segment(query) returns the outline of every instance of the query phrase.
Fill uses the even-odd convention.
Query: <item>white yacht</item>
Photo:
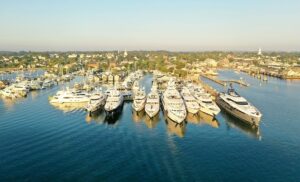
[[[93,93],[90,98],[90,100],[86,107],[86,110],[90,113],[94,112],[98,110],[105,105],[106,97],[107,96],[100,91]]]
[[[250,103],[243,97],[241,97],[232,87],[228,89],[227,93],[225,92],[220,93],[217,98],[217,104],[230,114],[249,124],[256,126],[258,126],[260,122],[262,115],[259,110]]]
[[[195,91],[194,96],[200,106],[200,111],[207,114],[213,116],[215,116],[220,113],[220,109],[217,105],[212,99],[210,94],[206,93],[203,91]]]
[[[66,89],[68,90],[58,91],[56,94],[56,95],[50,98],[50,103],[82,103],[89,102],[90,100],[90,94],[89,94],[85,92],[72,90]]]
[[[40,81],[33,80],[29,82],[28,85],[30,88],[30,90],[38,90],[42,89],[42,87],[40,83],[38,82]]]
[[[135,92],[136,92],[140,89],[139,82],[137,79],[136,81],[134,81],[132,88],[132,93],[135,94]]]
[[[146,98],[146,94],[144,89],[139,88],[135,93],[134,95],[132,107],[134,110],[138,112],[143,110],[145,108]]]
[[[47,79],[45,80],[44,81],[42,85],[42,88],[47,88],[51,87],[55,85],[55,82],[51,80]]]
[[[196,99],[191,94],[188,88],[187,87],[183,87],[181,93],[182,96],[185,103],[185,105],[187,109],[188,112],[192,114],[198,114],[198,113],[200,109],[200,107]]]
[[[170,80],[168,86],[168,87],[164,93],[163,93],[161,98],[163,107],[167,117],[175,122],[179,123],[183,123],[187,115],[185,106],[183,100],[180,95],[180,93],[176,90],[174,82],[171,81],[173,80]]]
[[[108,116],[112,116],[121,112],[122,107],[124,99],[123,100],[123,96],[119,91],[115,89],[111,89],[106,100],[106,104],[105,104],[104,108]]]
[[[24,83],[18,83],[14,84],[13,83],[10,87],[9,85],[9,89],[10,89],[19,96],[21,96],[26,97],[29,91],[29,87]]]
[[[8,87],[2,90],[0,90],[1,95],[4,97],[13,99],[18,98],[18,94],[13,91],[13,90]]]
[[[148,94],[145,106],[145,111],[147,115],[151,118],[152,118],[158,114],[159,113],[160,105],[159,95],[157,91],[158,90],[152,87],[151,92]]]

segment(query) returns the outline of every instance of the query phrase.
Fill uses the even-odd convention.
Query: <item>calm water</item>
[[[149,121],[141,115],[133,115],[130,102],[124,105],[123,112],[116,122],[110,123],[105,122],[103,113],[90,117],[83,110],[72,107],[57,108],[48,103],[48,96],[53,95],[61,86],[39,92],[32,92],[27,98],[12,102],[8,100],[0,100],[0,181],[14,180],[31,181],[65,180],[74,181],[115,181],[124,180],[141,181],[240,181],[300,181],[300,95],[300,82],[288,82],[272,78],[266,83],[262,83],[258,80],[242,73],[238,74],[228,71],[221,71],[220,78],[238,78],[242,77],[252,86],[246,87],[235,86],[238,91],[262,111],[263,118],[260,128],[255,130],[249,128],[224,113],[218,114],[217,121],[202,115],[200,123],[191,118],[185,127],[176,126],[170,122],[166,123],[162,113],[157,121]],[[151,81],[151,76],[147,75],[142,82],[148,91]],[[207,81],[220,91],[224,88]]]

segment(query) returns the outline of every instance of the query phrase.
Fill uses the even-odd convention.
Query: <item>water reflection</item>
[[[185,121],[180,124],[177,123],[173,121],[167,117],[164,118],[166,118],[165,120],[167,127],[168,131],[170,134],[174,134],[181,138],[184,137],[186,129],[186,123]]]
[[[235,128],[242,132],[243,133],[247,135],[255,138],[259,140],[261,140],[262,137],[260,131],[259,127],[255,127],[248,125],[242,121],[226,113],[222,112],[221,113],[222,117],[224,118],[227,125],[227,129],[230,130],[231,128]]]
[[[12,109],[15,104],[25,99],[25,98],[22,97],[13,99],[11,98],[9,98],[2,96],[0,97],[2,101],[5,108],[9,110],[10,109]]]
[[[147,114],[145,117],[145,123],[147,127],[151,129],[156,127],[159,121],[159,114],[157,114],[157,115],[152,118],[150,118]]]
[[[86,103],[51,103],[51,105],[55,107],[57,109],[61,110],[65,112],[69,112],[79,110],[85,109],[84,108],[86,105]]]
[[[193,114],[188,112],[187,115],[186,119],[187,121],[188,122],[194,124],[199,124],[200,122],[200,115],[198,114]]]
[[[210,115],[204,113],[200,113],[200,123],[202,124],[209,125],[214,128],[219,128],[220,124],[218,120],[216,120],[218,119]]]
[[[104,123],[105,122],[105,118],[106,116],[104,111],[103,110],[102,108],[101,110],[99,110],[95,112],[91,113],[87,113],[86,117],[85,119],[88,124],[92,122],[100,123]]]
[[[220,124],[216,118],[210,115],[200,112],[200,113],[195,115],[195,114],[188,113],[187,116],[187,122],[198,125],[200,124],[201,125],[209,125],[214,128],[218,128],[220,125]]]
[[[132,109],[132,118],[134,122],[142,122],[145,116],[145,111],[143,110],[138,112]]]

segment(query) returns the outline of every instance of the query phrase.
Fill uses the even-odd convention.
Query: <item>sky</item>
[[[216,50],[231,51],[255,51],[259,49],[270,51],[300,51],[300,0],[179,0],[0,0],[0,51],[85,51],[118,50],[158,50],[181,51],[212,51]]]

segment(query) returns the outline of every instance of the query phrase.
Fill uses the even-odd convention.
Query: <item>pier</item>
[[[218,84],[223,86],[227,86],[227,83],[234,83],[244,86],[248,87],[249,85],[249,84],[242,80],[219,80],[219,79],[204,75],[200,75],[203,77]]]

